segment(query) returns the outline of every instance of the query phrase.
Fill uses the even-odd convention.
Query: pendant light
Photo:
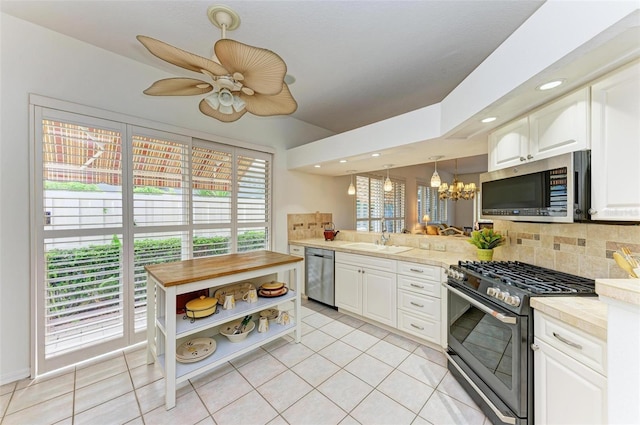
[[[455,163],[455,168],[454,179],[450,186],[446,183],[441,184],[438,190],[440,200],[445,200],[449,199],[454,201],[461,200],[470,200],[474,199],[477,188],[475,183],[464,184],[464,183],[458,180],[457,176],[458,164],[456,158]]]
[[[348,188],[348,192],[347,193],[352,196],[356,194],[356,190],[354,185],[353,182],[353,173],[355,173],[355,170],[346,171],[351,174],[351,180],[350,184]]]
[[[435,169],[430,182],[430,186],[435,188],[439,188],[442,182],[440,177],[437,171],[437,160],[438,160],[444,157],[441,155],[437,156],[433,156],[428,159],[436,160],[435,161]]]
[[[389,169],[392,165],[390,164],[388,165],[383,165],[385,166],[383,167],[387,169],[387,175],[386,179],[384,183],[383,189],[385,192],[389,192],[393,190],[393,186],[389,176]]]

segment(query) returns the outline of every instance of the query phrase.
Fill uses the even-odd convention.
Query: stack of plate
[[[288,292],[288,288],[286,287],[284,283],[278,282],[273,281],[273,282],[266,283],[260,286],[259,291],[258,289],[258,294],[263,297],[276,297],[284,295]]]
[[[212,338],[205,338],[195,338],[181,344],[176,351],[176,361],[183,363],[191,363],[202,360],[215,352],[216,348],[216,341]]]

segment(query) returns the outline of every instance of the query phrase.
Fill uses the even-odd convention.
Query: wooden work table
[[[235,358],[289,333],[295,333],[295,341],[300,343],[301,335],[300,293],[291,289],[285,295],[275,298],[259,297],[258,301],[252,304],[237,299],[235,309],[223,310],[220,305],[216,314],[191,321],[185,320],[182,314],[176,314],[176,296],[182,294],[207,289],[210,293],[223,286],[240,282],[263,281],[268,277],[293,271],[295,288],[299,288],[303,279],[302,258],[270,251],[256,251],[145,266],[148,275],[147,284],[147,334],[148,364],[158,361],[163,370],[165,378],[165,405],[168,410],[175,406],[177,384],[215,368]],[[292,322],[286,325],[275,324],[262,334],[253,330],[243,342],[232,343],[217,332],[221,325],[252,315],[255,321],[260,311],[278,306],[293,300],[294,307]],[[213,338],[216,342],[216,351],[209,356],[193,363],[176,362],[176,350],[178,345],[195,337]]]

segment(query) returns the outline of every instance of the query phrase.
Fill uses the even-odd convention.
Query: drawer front
[[[436,322],[440,322],[440,300],[441,299],[417,294],[402,290],[398,290],[398,308],[414,314],[418,314]]]
[[[407,290],[412,291],[417,293],[434,297],[439,298],[441,293],[440,289],[441,283],[433,281],[421,279],[398,274],[398,289]]]
[[[297,245],[289,245],[289,251],[290,255],[301,257],[305,257],[305,250],[303,246]]]
[[[368,267],[368,268],[396,273],[396,265],[397,261],[389,259],[371,256],[353,254],[341,252],[335,252],[335,262],[340,263],[351,264],[359,266]]]
[[[606,376],[606,342],[601,340],[578,329],[536,311],[535,313],[534,334],[536,338],[541,340],[594,370]]]
[[[407,262],[402,261],[398,261],[398,273],[404,275],[424,279],[440,282],[442,281],[442,268],[440,267]]]
[[[398,329],[400,330],[440,345],[440,323],[432,320],[425,319],[401,310],[398,310]]]

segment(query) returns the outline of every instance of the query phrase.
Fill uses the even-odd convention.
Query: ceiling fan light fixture
[[[205,100],[210,107],[216,110],[220,107],[220,103],[218,99],[219,94],[218,92],[214,92],[214,93],[206,97]]]
[[[218,93],[218,98],[220,105],[227,107],[229,107],[233,105],[234,101],[234,96],[227,88],[220,90],[219,95]]]

